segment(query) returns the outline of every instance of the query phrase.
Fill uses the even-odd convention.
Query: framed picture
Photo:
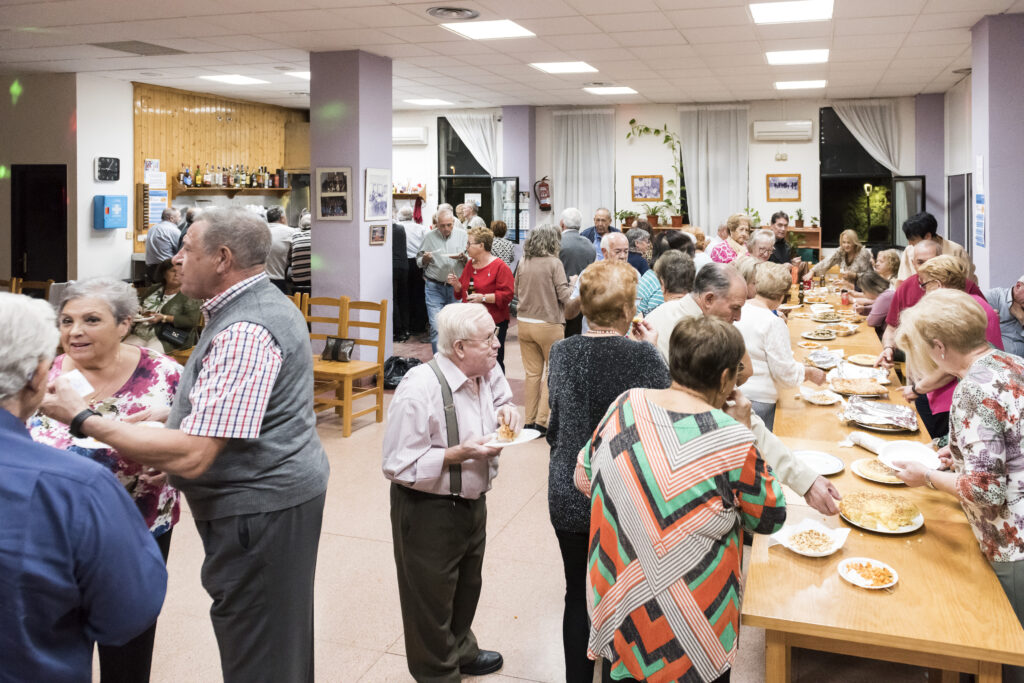
[[[317,183],[316,187],[318,200],[317,209],[317,220],[352,220],[350,197],[351,167],[336,167],[334,168],[321,168],[316,170]]]
[[[391,190],[391,176],[390,169],[375,169],[367,168],[365,172],[365,186],[364,217],[365,221],[390,220]]]
[[[369,244],[372,246],[382,246],[386,244],[386,232],[387,224],[375,224],[369,226]]]
[[[631,185],[632,201],[644,202],[659,201],[663,200],[663,175],[631,175]]]
[[[788,202],[801,201],[801,178],[800,174],[766,174],[766,191],[767,201]]]

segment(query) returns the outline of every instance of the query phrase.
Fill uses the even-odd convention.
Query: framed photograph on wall
[[[387,224],[375,224],[369,226],[369,242],[370,246],[382,246],[386,244],[386,234]]]
[[[317,220],[352,220],[350,196],[351,178],[351,167],[346,167],[316,168],[317,216]]]
[[[631,175],[631,189],[632,201],[642,202],[663,201],[663,175]]]
[[[392,190],[390,169],[376,169],[366,168],[365,186],[364,219],[367,221],[390,220],[390,211]]]
[[[800,174],[766,174],[766,193],[767,201],[788,202],[801,201],[801,178]]]

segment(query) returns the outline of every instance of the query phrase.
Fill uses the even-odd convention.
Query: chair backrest
[[[339,329],[339,336],[344,337],[355,338],[355,344],[377,348],[377,363],[384,364],[385,354],[388,302],[385,298],[379,302],[357,301],[347,301],[347,314],[343,319],[343,323]],[[352,319],[352,311],[369,311],[378,313],[376,322]],[[368,338],[356,337],[349,332],[352,327],[372,330]]]
[[[43,299],[49,300],[50,291],[51,285],[54,285],[54,280],[50,279],[43,281],[35,281],[19,279],[19,286],[18,293],[26,293],[26,290],[35,292],[36,291],[41,292]]]
[[[339,298],[327,297],[312,297],[304,295],[306,297],[304,315],[310,330],[310,340],[324,340],[329,336],[337,336],[342,337],[346,336],[342,331],[342,323],[348,316],[349,298],[344,296]],[[323,330],[325,325],[333,325],[333,329],[327,332],[313,330]]]
[[[310,295],[307,293],[296,292],[290,297],[300,311],[305,316],[309,314],[309,303]]]
[[[10,279],[0,279],[0,291],[8,291],[12,293],[17,293],[16,289],[20,278],[12,278]]]

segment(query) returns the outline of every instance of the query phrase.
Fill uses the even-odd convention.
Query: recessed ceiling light
[[[480,12],[470,9],[464,8],[439,6],[430,8],[425,12],[429,15],[439,19],[448,20],[468,20],[477,18]]]
[[[760,3],[753,3],[748,6],[755,23],[760,24],[791,23],[800,22],[822,21],[831,19],[833,14],[833,0],[797,0],[793,1]]]
[[[781,90],[808,89],[816,89],[825,88],[827,84],[827,80],[807,80],[803,81],[779,81],[774,84],[776,89]]]
[[[541,71],[551,74],[582,73],[597,72],[598,70],[585,62],[558,62],[536,63],[530,63],[529,66]]]
[[[603,86],[599,87],[587,87],[583,88],[586,92],[597,95],[612,95],[635,94],[638,92],[633,89],[625,86]]]
[[[534,33],[514,22],[509,20],[486,21],[465,23],[448,23],[440,24],[441,27],[470,39],[479,40],[530,37],[535,36]]]
[[[270,83],[267,81],[236,74],[231,75],[210,75],[200,76],[200,78],[223,83],[237,85],[263,84]]]
[[[284,74],[292,77],[306,80],[310,80],[311,76],[309,71],[289,71]]]
[[[824,63],[828,61],[829,57],[829,49],[809,49],[805,50],[773,51],[766,52],[766,56],[767,60],[770,65],[788,65],[805,64]]]
[[[451,105],[451,102],[439,99],[424,98],[422,99],[407,99],[403,102],[423,106],[444,106]]]

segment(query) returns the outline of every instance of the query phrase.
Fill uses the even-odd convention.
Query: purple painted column
[[[1024,14],[987,16],[972,28],[972,147],[975,168],[980,156],[984,166],[984,184],[987,219],[986,247],[973,246],[979,281],[981,288],[1011,285],[1024,271],[1019,235],[1019,198],[1024,179],[1024,137],[1020,132],[1020,123],[1024,118],[1024,30]]]
[[[310,53],[310,144],[313,260],[312,283],[313,296],[348,296],[353,300],[376,301],[392,299],[391,238],[391,217],[371,224],[387,224],[387,245],[369,246],[370,223],[364,220],[364,186],[366,168],[391,169],[392,99],[392,59],[358,51]],[[347,167],[351,169],[348,202],[352,221],[317,220],[320,197],[317,168]],[[388,308],[387,355],[391,354],[392,321],[390,302]],[[372,357],[367,347],[359,347],[361,358],[368,360]]]
[[[936,217],[940,232],[944,235],[948,234],[945,209],[945,159],[944,155],[945,127],[944,116],[945,96],[941,93],[915,96],[915,122],[916,174],[925,176],[926,195],[925,200],[925,209]]]
[[[529,228],[534,227],[537,216],[537,207],[533,193],[533,184],[535,180],[535,152],[536,142],[535,119],[536,108],[532,106],[504,106],[502,110],[503,157],[501,174],[505,176],[518,176],[520,192],[529,191],[530,195],[529,205],[530,211]]]

